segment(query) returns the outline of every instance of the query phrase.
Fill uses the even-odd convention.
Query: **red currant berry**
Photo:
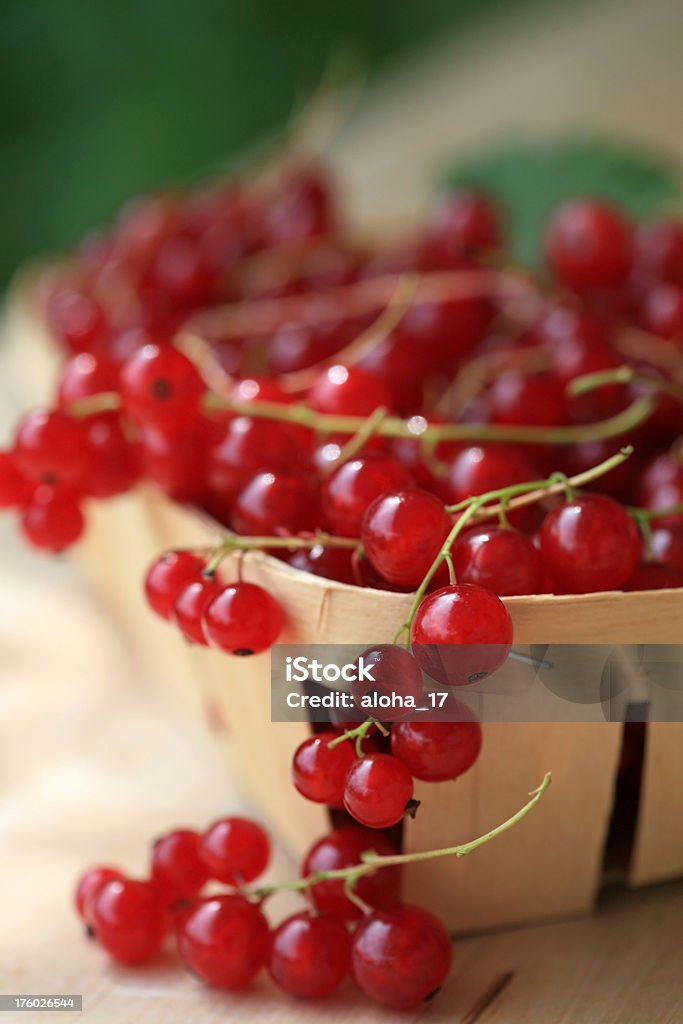
[[[36,548],[59,552],[75,543],[83,533],[85,522],[81,508],[77,500],[71,493],[47,486],[38,486],[31,502],[24,508],[21,523],[22,530],[29,543]]]
[[[301,743],[294,754],[292,764],[292,776],[295,787],[306,799],[338,808],[343,802],[345,781],[348,771],[357,759],[354,742],[346,739],[332,747],[328,745],[340,735],[333,731],[324,731],[310,737]]]
[[[482,528],[467,531],[458,538],[452,550],[452,556],[456,577],[460,583],[479,585],[500,596],[539,594],[542,589],[542,567],[540,554],[529,537],[517,530],[498,527]]]
[[[449,503],[455,504],[471,497],[476,496],[514,484],[532,481],[539,476],[533,465],[523,453],[507,445],[492,443],[484,443],[465,448],[456,455],[447,471],[442,487],[443,498]],[[535,516],[534,509],[523,508],[510,513],[509,518],[512,524],[522,529],[533,524]]]
[[[108,866],[97,866],[89,869],[79,878],[74,896],[77,913],[87,925],[92,925],[92,913],[94,901],[102,888],[110,881],[123,879],[123,875],[115,868]]]
[[[271,851],[268,835],[258,823],[245,818],[236,816],[218,820],[210,826],[204,834],[201,841],[201,856],[211,878],[229,885],[239,886],[252,882],[266,870],[270,859]]]
[[[162,348],[155,345],[147,345],[130,357],[122,367],[120,385],[123,408],[137,423],[179,435],[198,418],[201,401],[205,387],[197,369],[188,357],[178,350],[169,346]]]
[[[90,351],[103,340],[109,328],[105,315],[97,301],[80,291],[70,288],[62,288],[54,293],[48,300],[46,310],[47,320],[51,329],[64,346],[72,352]]]
[[[189,641],[204,646],[208,646],[208,642],[204,634],[203,621],[208,606],[221,591],[221,585],[214,580],[206,579],[198,579],[186,584],[179,593],[174,602],[171,618],[179,628],[184,637]]]
[[[641,321],[644,329],[662,338],[675,340],[679,345],[683,344],[683,288],[667,283],[662,283],[653,288],[645,297],[641,311]]]
[[[216,288],[216,278],[212,269],[208,266],[201,245],[192,238],[180,236],[171,238],[164,242],[156,255],[147,275],[146,284],[152,291],[162,293],[165,300],[175,307],[192,307],[208,303],[217,297]]]
[[[371,828],[388,828],[402,820],[413,796],[413,780],[406,766],[396,758],[384,753],[372,753],[353,762],[347,773],[343,799],[345,808],[358,823]]]
[[[138,452],[142,475],[153,483],[176,502],[187,504],[200,504],[206,492],[205,454],[210,430],[209,422],[199,419],[181,435],[152,428],[140,429]]]
[[[653,552],[658,561],[683,573],[683,525],[677,524],[656,529],[652,533],[652,546]]]
[[[285,185],[266,214],[265,233],[264,241],[267,247],[290,243],[304,239],[329,234],[335,226],[335,219],[330,181],[316,167],[306,167],[297,171]]]
[[[208,453],[207,479],[210,486],[228,508],[237,495],[246,485],[256,472],[278,468],[287,468],[296,463],[297,449],[295,438],[285,425],[272,423],[266,420],[240,416],[229,421],[225,429],[225,435]]]
[[[322,413],[339,415],[368,416],[381,406],[390,409],[394,404],[394,398],[381,379],[357,367],[346,367],[342,365],[335,365],[326,370],[313,384],[308,395],[308,402],[311,408]]]
[[[192,899],[197,895],[209,878],[209,874],[200,854],[201,837],[197,832],[189,829],[178,829],[163,836],[154,843],[152,854],[151,871],[151,880],[163,893],[168,902]]]
[[[442,501],[426,491],[410,489],[384,495],[378,498],[369,506],[362,521],[361,538],[366,555],[376,570],[388,581],[401,585],[418,585],[428,571],[447,535],[450,522]]]
[[[391,750],[393,755],[403,762],[414,777],[423,781],[436,782],[453,780],[468,771],[478,758],[482,743],[481,725],[475,720],[458,722],[430,721],[410,722],[400,722],[391,729]]]
[[[671,219],[663,219],[658,221],[646,223],[639,230],[636,237],[636,243],[638,262],[651,281],[666,281],[683,287],[683,222]]]
[[[140,474],[138,454],[138,446],[130,441],[124,430],[119,411],[111,410],[91,414],[82,420],[89,465],[88,471],[82,483],[83,490],[89,496],[102,499],[116,496],[130,490],[138,481]]]
[[[566,593],[585,593],[616,589],[622,586],[631,575],[640,557],[641,543],[636,525],[623,506],[605,495],[586,495],[568,502],[549,512],[543,522],[540,533],[541,552],[544,567],[554,583]]]
[[[189,552],[167,552],[154,562],[147,572],[144,585],[147,600],[152,609],[164,619],[171,619],[175,602],[181,591],[190,583],[201,579],[204,566],[203,560]]]
[[[353,825],[335,830],[315,843],[304,859],[301,869],[302,879],[319,871],[333,871],[355,866],[361,862],[362,854],[371,850],[379,856],[396,855],[396,849],[387,837],[380,832]],[[397,901],[400,887],[400,869],[398,865],[392,865],[360,877],[354,890],[361,900],[373,907],[389,907]],[[349,921],[358,920],[362,915],[360,908],[345,895],[343,879],[328,879],[314,884],[308,891],[317,910]]]
[[[58,385],[57,398],[60,409],[67,410],[73,404],[87,398],[107,392],[115,392],[118,384],[118,369],[115,364],[103,357],[87,353],[79,353],[70,359],[64,367]]]
[[[333,547],[326,547],[320,543],[308,549],[300,549],[294,552],[288,559],[290,565],[295,568],[323,578],[335,580],[339,582],[352,585],[356,583],[352,562],[352,553],[349,549]]]
[[[0,508],[4,509],[13,508],[23,508],[30,502],[34,489],[33,485],[25,479],[19,471],[12,453],[0,451]]]
[[[126,965],[142,964],[152,958],[161,948],[170,926],[170,917],[161,894],[154,884],[125,878],[108,881],[99,891],[92,905],[92,923],[97,939],[112,958]]]
[[[19,424],[15,437],[14,462],[19,472],[27,478],[40,483],[78,486],[82,481],[88,467],[88,457],[83,424],[59,411],[37,410],[26,415]]]
[[[485,249],[496,249],[502,245],[501,215],[491,198],[481,193],[464,189],[460,189],[443,196],[429,221],[428,232],[430,240],[438,242],[453,250]]]
[[[633,256],[633,241],[631,229],[619,211],[603,201],[587,199],[576,199],[565,203],[556,210],[548,223],[545,239],[546,256],[551,269],[561,282],[579,292],[589,289],[616,287],[624,282],[630,269]]]
[[[270,932],[266,918],[256,905],[237,894],[227,894],[199,900],[181,921],[178,928],[178,950],[186,966],[201,979],[211,985],[232,990],[246,988],[266,963],[270,945]]]
[[[386,644],[377,646],[364,651],[361,657],[364,672],[369,672],[372,678],[365,678],[358,670],[357,677],[351,684],[351,691],[356,709],[361,708],[367,715],[381,720],[396,721],[412,714],[419,705],[423,690],[422,673],[413,656],[405,649],[395,645]],[[376,707],[374,701],[376,697],[383,698],[390,702],[385,709],[380,702]],[[365,699],[370,699],[374,702],[368,706],[363,703]]]
[[[410,636],[413,654],[423,670],[432,678],[448,685],[464,685],[483,679],[497,670],[507,660],[513,637],[512,622],[504,604],[493,592],[474,584],[457,584],[444,587],[427,596],[418,609],[412,624]]]
[[[676,588],[683,587],[683,573],[672,567],[659,562],[639,562],[622,589],[628,591],[643,591]]]
[[[318,520],[318,510],[316,506],[316,495],[310,481],[303,474],[282,469],[257,473],[239,494],[235,502],[231,519],[234,530],[243,535],[259,536],[288,535],[314,529]]]
[[[398,905],[389,909],[375,911],[364,919],[357,928],[352,940],[352,970],[354,978],[363,993],[375,1002],[394,1010],[411,1009],[436,994],[446,979],[452,963],[452,947],[450,937],[440,920],[426,910],[410,905]]]
[[[283,612],[277,601],[264,589],[256,585],[243,582],[236,582],[223,588],[207,607],[204,618],[204,632],[211,645],[229,653],[242,656],[260,653],[273,645],[281,632],[283,621]]]
[[[569,415],[563,386],[557,382],[548,374],[534,374],[510,371],[500,374],[486,394],[489,421],[500,425],[519,425],[548,426],[565,423]]]
[[[395,407],[401,414],[408,414],[422,405],[425,378],[430,368],[425,361],[425,353],[423,347],[412,337],[399,329],[392,332],[371,349],[359,362],[360,367],[385,383],[393,396]]]
[[[269,972],[276,984],[290,994],[299,998],[321,998],[329,995],[338,987],[349,971],[351,939],[343,923],[335,917],[304,911],[286,918],[273,932],[268,967]]]
[[[321,492],[322,511],[326,521],[333,532],[341,536],[354,537],[359,536],[363,515],[370,504],[382,494],[408,486],[410,482],[409,474],[395,458],[379,454],[369,453],[348,461],[333,472],[323,485]]]

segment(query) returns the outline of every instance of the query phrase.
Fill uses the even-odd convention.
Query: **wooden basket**
[[[590,911],[602,881],[605,843],[613,807],[623,728],[622,724],[485,724],[484,748],[475,768],[453,783],[415,783],[420,813],[404,826],[404,850],[411,851],[451,845],[477,836],[510,815],[550,769],[554,784],[542,803],[524,823],[462,861],[445,859],[410,867],[405,873],[404,896],[437,911],[452,929],[462,932]],[[173,628],[155,619],[145,605],[140,582],[146,566],[164,549],[214,544],[217,530],[209,520],[175,505],[150,490],[145,490],[92,509],[79,557],[125,631],[132,650],[153,679],[172,689],[192,723],[205,711],[261,813],[293,852],[300,855],[330,826],[324,808],[305,801],[290,784],[290,764],[293,749],[308,733],[308,725],[271,723],[269,655],[240,659],[186,645]],[[654,592],[507,598],[518,643],[675,643],[683,640],[683,590]],[[311,576],[258,552],[243,559],[243,578],[266,586],[286,608],[287,622],[283,643],[370,643],[391,635],[406,618],[410,596],[353,587]],[[636,829],[625,879],[633,887],[683,874],[683,724],[649,724]],[[32,400],[44,399],[52,373],[44,329],[21,288],[9,304],[8,330],[24,383],[34,385]]]

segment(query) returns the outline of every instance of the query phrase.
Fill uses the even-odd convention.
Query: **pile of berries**
[[[511,651],[512,625],[503,597],[683,587],[683,222],[669,218],[637,226],[605,201],[576,198],[550,217],[544,240],[548,284],[505,264],[504,214],[490,198],[466,190],[446,195],[421,227],[399,240],[357,243],[344,228],[334,186],[321,167],[283,162],[269,174],[140,199],[42,279],[37,291],[43,317],[65,358],[52,407],[27,413],[0,459],[0,506],[18,512],[24,536],[37,548],[60,552],[80,538],[88,502],[113,498],[148,480],[174,501],[203,510],[230,532],[215,551],[167,551],[149,569],[144,586],[150,607],[191,641],[237,655],[259,654],[277,642],[288,614],[268,591],[241,578],[222,580],[219,565],[230,553],[260,549],[302,571],[342,583],[414,594],[409,617],[391,644],[364,653],[377,661],[376,689],[420,695],[425,675],[453,688],[495,673]],[[392,1008],[414,1006],[440,986],[450,966],[450,942],[441,924],[427,912],[398,904],[391,869],[359,878],[358,893],[368,910],[350,936],[347,925],[360,913],[337,876],[305,885],[317,910],[292,916],[272,932],[255,896],[242,889],[266,867],[269,843],[258,826],[231,818],[201,836],[183,829],[155,845],[149,881],[133,881],[106,867],[87,873],[79,888],[79,911],[109,953],[126,964],[145,961],[175,927],[180,955],[193,972],[213,984],[242,988],[265,964],[280,987],[298,996],[328,995],[350,970],[363,993]],[[475,762],[481,746],[480,725],[451,707],[441,721],[340,722],[306,740],[293,755],[294,785],[306,798],[346,812],[355,822],[312,849],[304,872],[353,869],[364,849],[383,850],[384,830],[414,811],[413,781],[442,782],[457,778]],[[232,886],[227,894],[199,896],[209,879]]]
[[[278,986],[293,997],[318,999],[332,994],[349,974],[367,997],[390,1008],[406,1010],[434,994],[444,982],[451,965],[451,941],[442,924],[430,912],[399,902],[399,866],[389,866],[366,873],[358,880],[353,901],[345,892],[343,877],[325,877],[328,873],[350,872],[360,864],[363,853],[369,850],[382,857],[396,854],[388,839],[355,826],[340,827],[314,844],[302,862],[301,882],[293,884],[307,895],[310,908],[291,915],[272,929],[263,910],[263,902],[278,886],[249,892],[246,887],[264,873],[270,858],[270,841],[258,823],[236,816],[215,821],[203,835],[186,828],[170,832],[154,842],[148,879],[132,879],[111,866],[92,867],[79,878],[75,899],[77,911],[90,933],[113,959],[128,966],[150,961],[173,933],[179,957],[188,970],[209,985],[231,990],[245,989],[264,967]],[[216,882],[226,888],[205,893],[206,886]]]

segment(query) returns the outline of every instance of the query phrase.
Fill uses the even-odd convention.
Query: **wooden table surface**
[[[195,718],[165,690],[163,678],[141,679],[102,607],[67,564],[32,556],[18,546],[11,523],[0,521],[0,917],[0,993],[84,993],[84,1015],[60,1013],[58,1021],[209,1024],[213,1021],[383,1022],[397,1017],[366,1005],[349,985],[330,1003],[305,1005],[276,994],[264,977],[250,993],[236,997],[208,991],[178,968],[171,953],[161,963],[133,972],[113,968],[81,934],[70,905],[72,882],[84,864],[110,859],[132,872],[143,872],[149,838],[178,823],[202,827],[215,816],[247,810],[219,754]],[[343,174],[351,180],[359,210],[383,218],[420,210],[431,171],[446,155],[509,132],[604,128],[658,145],[683,158],[679,100],[683,92],[683,7],[678,0],[598,0],[591,4],[536,5],[522,18],[513,9],[500,24],[477,29],[454,46],[445,39],[432,59],[422,58],[377,88],[337,148]],[[609,890],[594,917],[457,941],[453,972],[439,998],[401,1019],[470,1024],[679,1024],[683,1019],[683,885],[675,884],[637,893]],[[11,422],[10,390],[21,393],[0,365],[0,412]],[[287,878],[296,869],[279,850],[270,877]],[[552,871],[539,849],[539,871]],[[28,1011],[19,1020],[48,1019]]]

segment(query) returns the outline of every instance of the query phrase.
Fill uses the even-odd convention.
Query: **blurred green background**
[[[4,0],[0,4],[0,279],[4,280],[22,259],[43,250],[71,244],[83,230],[108,217],[122,200],[140,191],[196,174],[276,130],[292,109],[319,82],[332,52],[341,45],[356,48],[372,75],[433,37],[438,31],[508,4],[511,0],[298,0],[287,3],[264,0]]]

